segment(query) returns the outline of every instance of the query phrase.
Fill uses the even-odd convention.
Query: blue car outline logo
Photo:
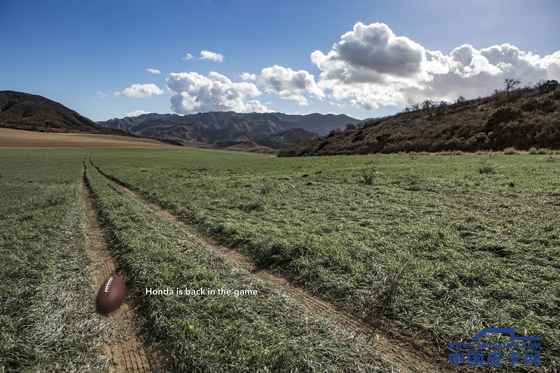
[[[529,337],[515,336],[515,328],[485,328],[470,340],[479,340],[485,335],[489,333],[509,333],[510,337],[510,340],[516,341],[519,340],[540,340],[540,337]]]

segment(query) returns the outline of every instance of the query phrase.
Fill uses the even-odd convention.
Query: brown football
[[[126,296],[126,287],[124,281],[120,277],[116,276],[112,276],[104,282],[99,291],[98,296],[98,302],[101,308],[106,312],[111,312],[115,310],[123,303]]]

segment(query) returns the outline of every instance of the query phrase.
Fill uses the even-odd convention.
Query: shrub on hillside
[[[467,140],[467,143],[485,143],[489,141],[489,138],[487,134],[483,132],[479,132],[475,134]]]
[[[549,80],[540,84],[539,85],[539,92],[542,94],[544,94],[555,91],[557,88],[559,84],[560,83],[556,80]]]
[[[386,142],[391,135],[392,134],[387,133],[383,133],[383,134],[377,136],[376,138],[378,141],[378,142],[382,143]]]
[[[330,141],[329,140],[325,140],[321,142],[317,150],[321,150],[322,149],[326,146],[330,144]]]
[[[371,118],[373,119],[368,119],[363,122],[363,126],[364,130],[366,128],[374,127],[378,125],[383,122],[383,118],[377,119],[375,119]]]
[[[352,142],[355,142],[363,140],[365,137],[365,135],[363,131],[361,130],[358,132],[357,132]]]
[[[465,145],[465,150],[472,152],[477,150],[489,143],[490,139],[486,133],[482,132],[478,132],[466,140]]]
[[[539,110],[545,113],[549,113],[555,111],[554,104],[552,100],[548,99],[540,102],[536,99],[532,99],[521,106],[521,110],[531,112],[537,110]],[[560,91],[557,91],[556,93],[559,99],[560,97]],[[549,96],[553,99],[556,99],[555,95]]]
[[[488,118],[487,123],[488,126],[493,126],[497,125],[501,123],[506,123],[510,121],[522,119],[523,115],[522,110],[505,107],[506,108],[501,108],[497,110]]]
[[[464,138],[460,137],[462,138],[453,138],[448,141],[447,142],[445,145],[446,150],[460,150],[463,148],[464,144]]]
[[[555,111],[554,105],[553,101],[549,100],[545,100],[545,101],[539,104],[539,110],[543,111],[545,113],[550,113],[554,111]]]
[[[527,112],[531,112],[537,110],[539,107],[539,102],[535,99],[533,99],[526,102],[526,103],[521,106],[521,110]]]

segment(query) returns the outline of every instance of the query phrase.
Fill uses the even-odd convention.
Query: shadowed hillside
[[[492,150],[499,151],[511,147],[521,150],[528,150],[533,147],[540,148],[560,149],[560,91],[557,80],[540,81],[534,86],[508,91],[497,91],[491,96],[470,100],[461,97],[453,104],[442,102],[438,103],[428,100],[393,116],[365,120],[355,125],[350,123],[343,131],[332,130],[328,135],[296,143],[279,152],[279,156],[300,156],[416,152],[460,151],[473,152],[480,150]]]
[[[18,92],[10,91],[0,91],[0,127],[15,129],[43,132],[76,133],[109,134],[138,137],[136,135],[115,129],[108,129],[100,126],[89,119],[77,113],[58,103],[41,96]]]
[[[288,147],[291,143],[311,138],[315,138],[319,136],[315,133],[309,132],[300,128],[294,128],[259,139],[252,139],[238,140],[224,139],[199,146],[202,148],[251,152],[262,153],[275,153],[279,150]]]

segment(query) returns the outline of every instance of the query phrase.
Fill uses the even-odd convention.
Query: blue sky
[[[13,90],[41,95],[58,102],[96,121],[125,116],[136,111],[184,114],[210,110],[273,111],[292,113],[328,113],[347,114],[361,119],[389,115],[402,110],[406,106],[427,99],[453,101],[459,94],[471,99],[501,89],[504,78],[517,77],[525,84],[543,79],[560,79],[560,2],[553,0],[520,1],[516,0],[452,1],[437,0],[353,1],[254,1],[250,0],[150,1],[52,1],[0,0],[0,90]]]

